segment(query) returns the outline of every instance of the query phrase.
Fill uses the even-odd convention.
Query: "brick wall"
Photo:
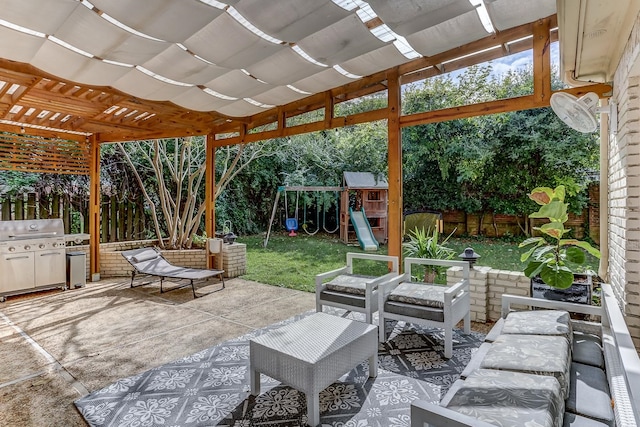
[[[111,243],[104,243],[100,245],[100,272],[101,278],[118,277],[131,277],[132,266],[121,256],[120,251],[155,245],[158,241],[152,240]],[[223,245],[222,267],[225,271],[225,277],[230,278],[246,274],[246,244],[235,243],[231,245]],[[194,268],[207,268],[206,250],[202,249],[179,250],[170,250],[162,251],[163,256],[171,263],[180,266]],[[89,273],[89,245],[67,246],[66,252],[86,252],[86,262],[87,280],[90,280]],[[218,262],[215,268],[220,268]]]
[[[246,244],[236,243],[229,245],[223,245],[223,268],[225,271],[225,277],[237,277],[246,274]]]
[[[506,293],[513,295],[530,296],[530,279],[521,272],[516,272],[501,270],[497,270],[482,266],[478,266],[473,268],[470,272],[471,314],[471,320],[474,321],[484,323],[489,320],[494,321],[500,318],[501,314],[501,301],[502,295]],[[462,278],[462,268],[454,267],[447,270],[447,281],[450,286]]]
[[[106,275],[101,272],[102,277],[110,277],[122,275],[126,276],[130,274],[130,266],[119,253],[113,254],[114,251],[121,251],[146,246],[152,246],[156,244],[157,240],[146,240],[142,241],[135,241],[112,243],[104,243],[100,244],[101,264],[101,269],[104,270],[106,265],[107,272],[109,273],[113,270],[119,271],[126,267],[129,268],[128,272],[121,274],[113,275]],[[90,279],[90,252],[89,245],[74,245],[66,247],[66,252],[84,252],[86,255],[86,276],[88,282]],[[116,254],[124,263],[117,259]]]
[[[618,103],[618,134],[609,136],[608,153],[608,226],[609,260],[608,279],[622,307],[626,322],[636,346],[640,346],[640,99],[640,79],[638,75],[638,65],[640,61],[640,20],[636,19],[635,25],[614,76],[612,101]]]

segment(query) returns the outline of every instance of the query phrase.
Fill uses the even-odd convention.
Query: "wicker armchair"
[[[324,306],[330,306],[347,310],[365,313],[366,323],[372,323],[373,315],[378,309],[378,285],[398,275],[399,261],[397,257],[384,255],[352,253],[346,253],[346,266],[335,270],[319,274],[315,277],[316,287],[316,310],[321,313]],[[369,260],[391,264],[391,272],[383,276],[353,275],[353,263],[354,259]]]
[[[394,278],[381,285],[378,293],[379,301],[379,341],[383,343],[387,339],[385,320],[390,319],[432,327],[443,328],[445,333],[445,347],[444,354],[446,358],[452,358],[453,335],[452,330],[460,320],[464,319],[464,333],[470,333],[470,302],[469,279],[469,263],[464,261],[457,261],[415,258],[405,258],[405,273]],[[411,269],[412,265],[427,265],[451,267],[461,267],[463,271],[463,280],[451,286],[411,282]]]

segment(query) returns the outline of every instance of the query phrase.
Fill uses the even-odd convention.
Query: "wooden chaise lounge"
[[[150,247],[124,251],[123,250],[122,255],[133,267],[131,279],[131,288],[148,284],[149,282],[134,286],[134,280],[137,274],[155,276],[160,278],[160,292],[162,293],[188,286],[192,287],[194,299],[211,293],[197,295],[195,288],[195,281],[206,280],[216,276],[221,280],[223,290],[225,286],[223,274],[225,270],[214,270],[182,267],[173,265],[167,261],[157,249]],[[188,280],[189,283],[176,286],[169,289],[163,289],[163,282],[165,278],[184,280]]]

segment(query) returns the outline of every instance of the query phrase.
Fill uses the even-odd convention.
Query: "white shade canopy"
[[[187,109],[243,117],[335,87],[423,56],[429,57],[484,38],[494,33],[554,15],[556,0],[405,0],[399,1],[369,0],[232,0],[223,2],[212,0],[3,0],[0,10],[0,57],[30,64],[47,73],[78,84],[111,87],[141,99],[170,102]]]

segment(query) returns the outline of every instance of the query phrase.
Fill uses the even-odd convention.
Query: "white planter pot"
[[[212,239],[208,239],[208,251],[215,254],[223,252],[222,251],[223,239],[219,238],[210,238]]]

